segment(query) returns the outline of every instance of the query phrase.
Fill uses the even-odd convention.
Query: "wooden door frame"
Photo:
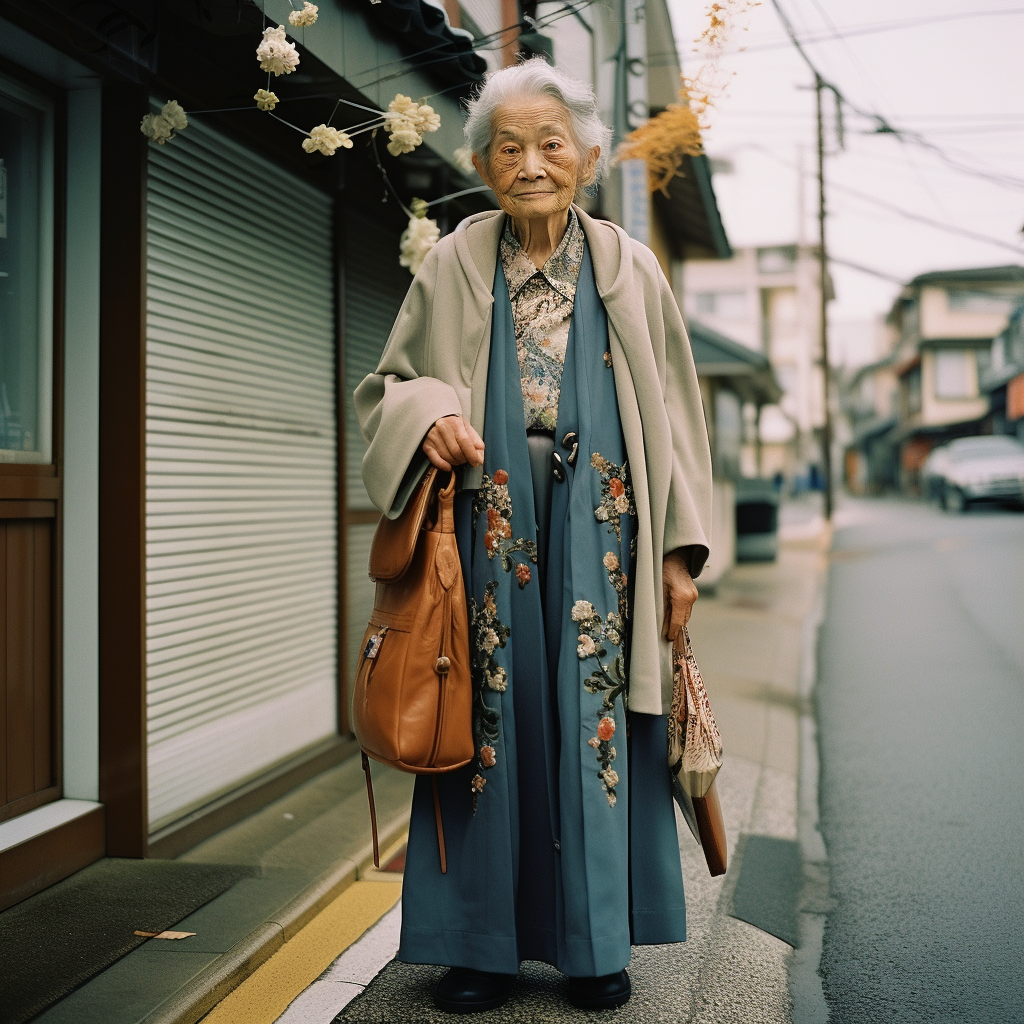
[[[4,815],[4,821],[61,798],[63,777],[62,676],[62,545],[63,415],[63,370],[66,242],[65,238],[67,133],[66,100],[62,89],[5,60],[0,60],[0,72],[48,98],[53,104],[52,176],[53,190],[51,384],[52,402],[51,425],[51,462],[47,464],[0,463],[0,518],[48,518],[53,520],[50,577],[50,612],[51,634],[50,650],[51,786],[20,800],[16,813]]]
[[[19,807],[19,813],[25,813],[63,796],[63,578],[64,358],[66,301],[67,127],[67,104],[64,90],[18,66],[0,58],[0,71],[54,100],[53,178],[53,241],[52,460],[50,464],[0,464],[0,501],[11,510],[30,517],[43,514],[54,523],[51,556],[51,764],[53,785]],[[103,856],[103,808],[97,808],[0,852],[0,911],[62,879]],[[55,515],[44,507],[55,506]]]
[[[146,138],[137,127],[150,106],[147,88],[108,80],[103,82],[101,104],[100,244],[99,511],[99,799],[106,807],[106,851],[111,856],[144,857],[148,846],[146,750],[145,595],[145,243]]]

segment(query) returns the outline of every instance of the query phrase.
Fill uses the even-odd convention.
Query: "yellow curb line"
[[[339,955],[396,904],[401,894],[401,882],[357,881],[350,886],[263,964],[237,988],[227,995],[203,1020],[203,1024],[273,1024],[284,1012],[290,1003],[321,974]]]

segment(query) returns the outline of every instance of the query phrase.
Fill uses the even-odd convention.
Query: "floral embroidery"
[[[602,499],[595,511],[595,517],[598,521],[608,523],[610,530],[614,531],[617,539],[621,541],[621,515],[635,515],[636,509],[633,493],[629,477],[628,465],[625,461],[621,467],[607,460],[595,451],[591,459],[591,465],[601,474],[602,488]]]
[[[588,740],[588,744],[597,751],[599,766],[598,776],[605,791],[609,805],[614,807],[617,801],[616,787],[620,778],[611,766],[617,753],[611,742],[616,730],[615,713],[615,701],[621,694],[624,706],[626,685],[624,655],[621,649],[625,623],[623,615],[617,612],[610,612],[603,620],[590,601],[581,600],[574,603],[571,619],[579,624],[580,633],[577,651],[580,660],[595,659],[598,667],[583,682],[589,693],[603,694],[596,734]],[[610,648],[619,648],[612,659],[605,663]],[[617,569],[618,561],[612,552],[605,556],[606,567],[612,555]],[[620,593],[620,609],[625,610],[623,597]]]
[[[497,555],[505,572],[515,571],[517,582],[521,590],[530,581],[532,573],[528,564],[515,562],[511,555],[522,552],[533,563],[537,562],[537,542],[521,538],[513,540],[511,529],[512,505],[508,487],[508,472],[498,468],[492,477],[484,473],[482,485],[474,498],[473,507],[474,524],[486,513],[487,527],[483,543],[489,560],[493,560]]]
[[[470,651],[473,688],[472,721],[479,773],[471,780],[474,813],[478,795],[482,791],[485,780],[479,772],[493,767],[497,756],[495,746],[499,738],[499,711],[487,704],[484,692],[488,689],[503,693],[507,685],[507,673],[495,660],[495,651],[506,646],[510,633],[509,627],[498,619],[495,597],[499,582],[490,580],[486,584],[482,609],[477,604],[475,598],[469,601]]]
[[[606,367],[611,368],[612,364],[612,356],[610,351],[605,351],[603,354],[603,359],[605,363]]]
[[[610,806],[615,806],[619,776],[612,766],[617,753],[611,742],[616,732],[615,703],[620,694],[624,710],[627,702],[626,685],[625,642],[628,617],[628,577],[615,550],[605,552],[602,561],[609,584],[617,595],[618,610],[602,618],[590,601],[579,600],[574,603],[570,617],[579,625],[577,653],[581,661],[595,659],[597,667],[583,682],[589,693],[602,695],[596,732],[587,742],[596,751],[599,764],[598,774]],[[613,533],[622,545],[621,518],[625,515],[635,515],[635,505],[626,462],[620,467],[596,452],[591,457],[591,466],[601,474],[601,499],[595,511],[595,519],[608,524],[608,532]],[[635,534],[631,541],[631,558],[635,547]],[[608,661],[611,649],[616,653]]]
[[[499,620],[496,598],[499,582],[491,579],[485,585],[482,608],[471,598],[469,605],[471,669],[473,684],[473,724],[477,773],[471,781],[474,812],[486,781],[482,773],[496,765],[500,715],[498,708],[490,706],[485,699],[488,690],[501,694],[507,690],[508,676],[506,669],[497,663],[495,652],[500,648],[505,648],[510,635],[510,627]],[[484,474],[482,484],[473,499],[473,528],[475,549],[477,528],[481,518],[485,518],[484,548],[490,561],[498,558],[504,573],[513,572],[519,588],[523,589],[533,579],[529,562],[537,563],[537,542],[523,538],[513,538],[511,524],[513,509],[508,485],[510,476],[505,469],[496,469],[492,476]],[[528,561],[516,561],[515,554],[523,555]]]

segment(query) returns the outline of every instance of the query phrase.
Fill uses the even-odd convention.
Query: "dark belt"
[[[570,467],[575,465],[578,454],[578,436],[576,432],[570,431],[564,437],[562,441],[562,448],[569,452],[568,456],[563,460],[562,456],[557,450],[552,452],[552,472],[557,482],[563,482],[566,478],[565,465],[566,461]],[[545,436],[554,440],[556,431],[542,428],[527,428],[527,436]]]

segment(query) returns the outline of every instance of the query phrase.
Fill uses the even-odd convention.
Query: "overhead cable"
[[[1019,257],[1024,257],[1024,248],[1011,244],[1000,239],[930,218],[906,209],[872,195],[834,181],[830,181],[829,188],[848,194],[860,200],[887,210],[906,219],[912,220],[949,233],[958,235],[1009,250]],[[797,164],[779,156],[766,147],[758,144],[748,144],[748,147],[762,153],[777,162],[800,173],[804,173]],[[816,178],[816,175],[808,174],[807,178]]]
[[[930,151],[945,163],[958,171],[978,177],[999,185],[1015,189],[1024,189],[1024,179],[987,170],[958,160],[917,132],[897,128],[884,116],[860,107],[849,100],[838,87],[823,74],[809,56],[801,40],[797,35],[790,20],[778,0],[770,0],[792,44],[814,75],[816,80],[831,91],[854,112],[876,123],[875,134],[891,134],[916,144]]]

